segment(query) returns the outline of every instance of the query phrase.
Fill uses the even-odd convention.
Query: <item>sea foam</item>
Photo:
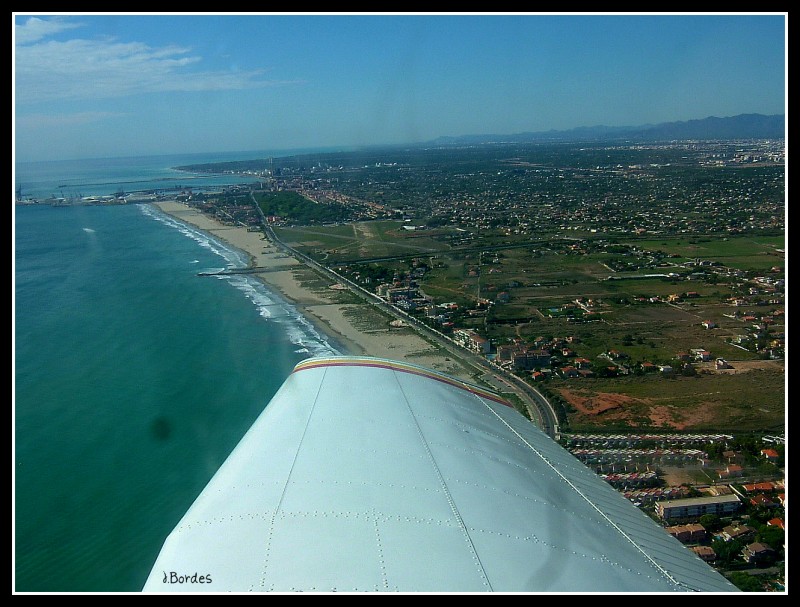
[[[266,284],[251,276],[240,274],[223,275],[215,276],[223,280],[242,293],[254,304],[263,319],[280,325],[291,343],[299,347],[295,353],[306,353],[310,356],[338,355],[342,353],[327,336],[322,335],[310,321],[295,307],[281,296],[268,288]],[[249,258],[246,252],[239,250],[203,231],[185,223],[159,210],[151,205],[141,205],[143,213],[177,230],[181,233],[222,258],[226,264],[224,268],[210,268],[205,271],[212,272],[228,269],[246,268]]]

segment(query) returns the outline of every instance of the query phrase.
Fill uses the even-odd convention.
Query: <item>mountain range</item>
[[[742,114],[723,118],[712,116],[700,119],[633,126],[621,126],[613,127],[600,125],[579,127],[567,130],[553,130],[512,134],[485,134],[481,135],[443,136],[429,142],[434,145],[457,145],[499,142],[517,143],[545,141],[604,140],[614,139],[648,141],[688,139],[718,140],[733,139],[752,139],[756,138],[777,139],[785,137],[785,114],[768,115],[756,114]]]

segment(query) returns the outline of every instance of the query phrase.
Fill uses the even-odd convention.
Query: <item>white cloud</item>
[[[263,71],[229,72],[191,71],[191,67],[200,64],[202,57],[191,55],[191,49],[175,46],[153,47],[137,42],[121,42],[111,39],[94,40],[74,39],[65,41],[43,40],[46,35],[66,29],[68,25],[51,22],[31,24],[32,19],[25,24],[23,39],[36,42],[32,44],[17,44],[15,51],[15,88],[16,102],[20,104],[59,100],[100,99],[152,92],[228,90],[270,86],[289,83],[261,79]]]
[[[17,45],[23,44],[28,44],[57,33],[83,26],[79,23],[72,22],[57,18],[47,20],[36,17],[30,17],[22,24],[15,24],[15,41]]]

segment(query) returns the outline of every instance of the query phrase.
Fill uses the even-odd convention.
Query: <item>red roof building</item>
[[[771,460],[777,459],[779,457],[779,453],[776,450],[769,448],[761,450],[761,454],[768,459]]]
[[[750,498],[750,503],[754,506],[773,506],[774,502],[764,495],[760,494]]]

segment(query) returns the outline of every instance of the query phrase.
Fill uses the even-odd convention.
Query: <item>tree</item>
[[[711,546],[715,553],[717,558],[717,563],[724,565],[729,565],[741,559],[741,552],[746,543],[746,541],[740,539],[727,541],[719,539],[712,542]]]
[[[719,516],[714,514],[707,514],[699,517],[699,524],[703,526],[708,532],[712,532],[717,531],[722,528],[722,524]]]
[[[758,576],[754,576],[745,572],[737,571],[729,574],[730,581],[740,589],[745,592],[761,592],[764,590],[763,586],[763,582]]]
[[[727,445],[721,442],[714,442],[716,443],[709,444],[704,447],[706,452],[710,459],[715,460],[721,461],[723,458],[723,454],[727,449]]]
[[[784,530],[779,527],[766,525],[757,534],[757,541],[761,542],[770,546],[774,550],[778,551],[782,550],[785,542],[785,535]]]

